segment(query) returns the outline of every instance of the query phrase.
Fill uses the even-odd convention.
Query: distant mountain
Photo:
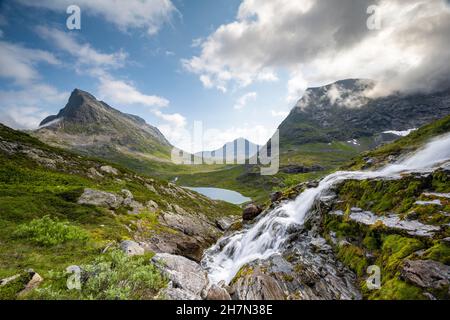
[[[450,90],[432,94],[416,94],[408,95],[396,94],[385,97],[373,99],[366,97],[365,91],[373,86],[374,82],[369,80],[347,79],[321,87],[307,89],[304,95],[299,101],[279,127],[281,146],[299,145],[320,142],[329,143],[333,141],[350,141],[364,137],[372,137],[388,131],[403,131],[416,128],[450,114]]]
[[[51,144],[70,148],[85,153],[110,159],[114,159],[117,153],[122,154],[143,155],[159,159],[168,159],[170,155],[171,145],[158,129],[146,123],[144,119],[137,116],[124,113],[117,110],[102,101],[97,100],[94,96],[87,92],[75,88],[65,107],[56,115],[49,116],[42,121],[39,128],[33,134],[42,140]]]
[[[246,139],[242,138],[239,138],[227,143],[220,148],[213,151],[207,151],[199,152],[194,155],[205,158],[214,159],[232,159],[236,160],[239,159],[243,160],[248,159],[255,155],[258,151],[259,146],[253,143]]]

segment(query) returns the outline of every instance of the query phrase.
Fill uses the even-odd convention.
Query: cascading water
[[[293,201],[288,202],[266,214],[256,223],[252,227],[222,238],[212,247],[206,251],[201,265],[208,271],[211,282],[217,283],[223,280],[228,284],[242,266],[257,259],[266,259],[280,251],[288,236],[288,229],[293,225],[301,225],[317,199],[334,185],[348,179],[391,178],[398,178],[400,173],[411,171],[428,171],[450,159],[450,133],[430,142],[426,146],[405,159],[376,171],[342,171],[331,174],[324,178],[316,188],[308,189],[303,192]]]

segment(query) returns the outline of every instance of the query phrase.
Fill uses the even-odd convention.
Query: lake
[[[235,191],[224,189],[219,188],[201,187],[184,187],[187,189],[193,190],[214,200],[220,200],[235,204],[241,204],[246,202],[251,201],[251,198],[243,196],[243,195]]]

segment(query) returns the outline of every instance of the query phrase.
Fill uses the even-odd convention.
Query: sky
[[[5,0],[0,2],[0,122],[18,129],[35,129],[43,118],[63,108],[73,88],[85,90],[121,111],[138,115],[161,130],[173,145],[188,151],[214,150],[240,136],[261,145],[271,136],[308,87],[323,85],[346,78],[374,79],[378,84],[366,95],[379,96],[397,91],[412,92],[429,92],[441,89],[450,83],[450,5],[448,0],[338,0],[334,1],[318,0],[126,0]],[[77,5],[81,10],[80,29],[69,30],[66,23],[70,15],[66,11],[70,5]],[[193,147],[189,138],[195,121],[202,121],[204,133],[203,145]]]

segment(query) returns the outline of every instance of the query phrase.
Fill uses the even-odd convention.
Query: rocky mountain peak
[[[90,93],[76,88],[72,92],[66,105],[55,115],[49,116],[40,123],[40,127],[35,134],[45,141],[51,137],[51,142],[55,144],[72,145],[85,151],[88,145],[91,149],[97,149],[91,153],[97,153],[106,148],[119,147],[123,147],[133,151],[149,153],[157,152],[160,154],[169,154],[168,148],[172,146],[158,129],[148,124],[140,117],[122,112],[97,99]]]

